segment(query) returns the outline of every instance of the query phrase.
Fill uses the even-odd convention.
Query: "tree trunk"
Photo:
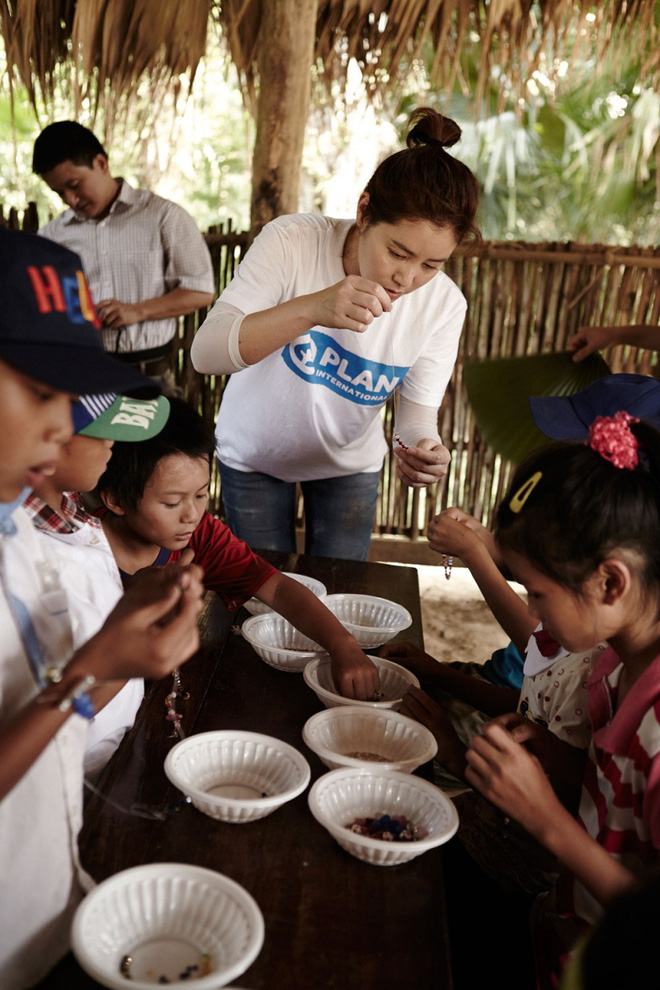
[[[303,141],[309,107],[317,9],[317,0],[262,0],[258,65],[259,73],[259,94],[252,178],[251,237],[255,236],[266,223],[281,214],[297,212]]]

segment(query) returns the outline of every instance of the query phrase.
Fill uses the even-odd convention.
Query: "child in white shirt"
[[[42,238],[0,229],[0,440],[0,827],[0,863],[5,891],[0,910],[0,984],[4,990],[21,990],[38,982],[68,949],[69,926],[73,911],[90,882],[78,861],[77,836],[81,818],[82,755],[87,729],[84,717],[115,693],[121,681],[133,676],[162,676],[189,657],[199,645],[196,619],[201,607],[200,569],[164,570],[147,586],[144,582],[122,600],[96,637],[74,652],[72,628],[58,570],[46,556],[21,503],[28,491],[54,470],[62,446],[72,436],[71,401],[80,392],[153,390],[148,380],[104,353],[96,331],[98,324],[78,256]]]

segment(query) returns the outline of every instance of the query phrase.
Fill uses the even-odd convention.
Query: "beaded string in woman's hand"
[[[448,581],[451,577],[453,562],[453,555],[442,554],[442,559],[445,577]],[[405,450],[409,449],[401,440],[398,433],[394,435],[394,441]]]

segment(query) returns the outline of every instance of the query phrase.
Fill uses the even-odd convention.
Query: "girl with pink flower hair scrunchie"
[[[651,874],[660,863],[660,433],[622,411],[613,417],[597,417],[586,443],[556,443],[538,449],[520,465],[497,515],[496,541],[507,568],[527,588],[530,612],[565,649],[576,653],[604,640],[610,644],[593,668],[588,687],[592,742],[582,782],[582,794],[577,819],[561,804],[538,760],[526,746],[533,736],[529,727],[505,716],[488,724],[467,750],[467,778],[474,787],[557,856],[565,871],[551,892],[538,898],[532,916],[539,987],[554,986],[573,942],[588,930],[611,900]]]

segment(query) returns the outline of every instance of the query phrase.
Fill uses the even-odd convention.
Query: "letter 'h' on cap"
[[[99,329],[100,325],[79,255],[46,238],[0,227],[0,358],[20,371],[60,391],[75,394],[120,393],[145,397],[157,396],[161,391],[160,385],[129,366],[117,360],[103,350]]]

